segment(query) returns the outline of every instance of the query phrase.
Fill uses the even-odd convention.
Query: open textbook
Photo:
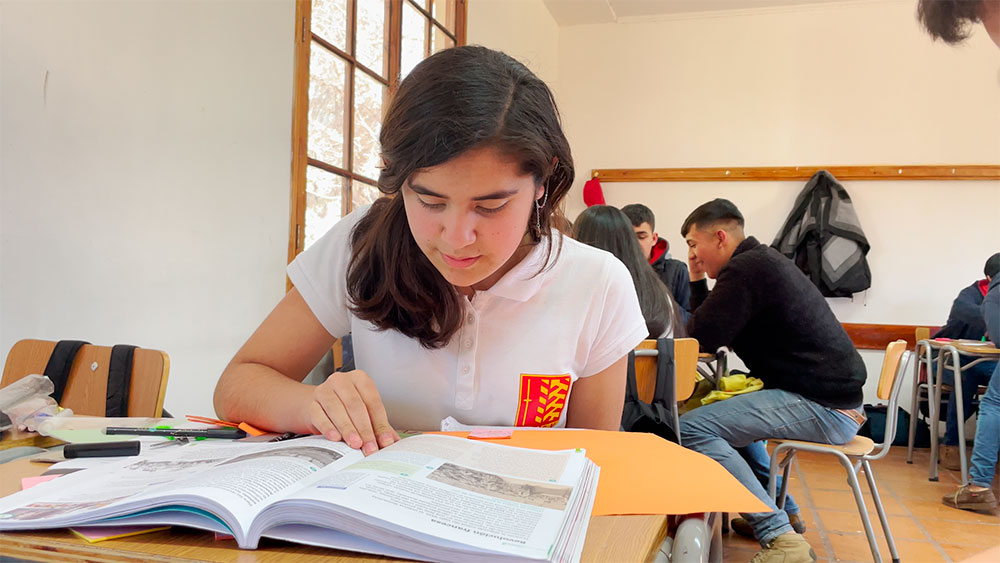
[[[232,534],[242,548],[255,549],[261,536],[306,544],[406,558],[451,561],[525,560],[577,561],[581,554],[595,494],[599,470],[581,450],[554,452],[516,448],[442,435],[423,435],[406,438],[366,458],[343,444],[313,436],[277,443],[198,442],[77,472],[0,499],[0,531],[53,528],[84,525],[172,524]]]

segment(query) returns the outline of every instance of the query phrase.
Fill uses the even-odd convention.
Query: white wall
[[[211,391],[225,364],[284,292],[289,192],[294,6],[292,1],[64,1],[36,2],[0,1],[0,274],[0,355],[20,338],[84,339],[101,344],[129,343],[168,351],[172,362],[165,406],[175,414],[212,414]]]
[[[524,64],[549,85],[553,91],[558,92],[559,76],[559,27],[541,0],[469,0],[467,12],[467,43],[481,45],[505,52]]]
[[[571,219],[583,209],[581,187],[593,168],[809,165],[1000,163],[1000,52],[980,28],[965,46],[953,47],[931,41],[914,20],[915,1],[892,0],[676,16],[656,21],[564,27],[559,29],[558,100],[577,166],[577,181],[566,206]],[[942,324],[957,291],[981,276],[984,259],[1000,249],[1000,182],[891,182],[845,182],[873,248],[868,257],[873,273],[873,289],[850,300],[830,300],[842,322],[898,324]],[[749,232],[770,244],[805,182],[735,182],[731,183],[604,183],[608,204],[647,203],[657,215],[657,231],[668,239],[675,255],[684,260],[684,243],[678,231],[683,219],[697,205],[715,197],[728,197],[744,211]],[[865,352],[872,396],[882,354]],[[536,38],[517,33],[516,39],[535,46]]]

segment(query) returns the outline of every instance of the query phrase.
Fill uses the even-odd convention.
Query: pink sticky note
[[[30,477],[25,477],[21,479],[22,490],[26,490],[39,484],[43,482],[49,481],[56,478],[61,476],[61,474],[54,474],[52,475],[45,475]]]
[[[470,439],[509,439],[513,433],[513,429],[509,428],[476,428],[469,432],[468,437]]]

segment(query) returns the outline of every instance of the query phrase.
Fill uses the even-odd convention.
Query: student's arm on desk
[[[225,369],[216,387],[214,401],[217,414],[224,419],[247,422],[255,426],[272,430],[302,433],[320,433],[332,440],[343,440],[353,448],[362,448],[367,454],[394,442],[399,437],[389,425],[385,410],[374,384],[363,371],[355,371],[336,375],[318,386],[307,385],[301,382],[335,341],[314,315],[297,290],[293,288],[266,318]]]
[[[620,427],[624,402],[627,367],[627,355],[604,370],[592,376],[578,379],[573,385],[567,415],[567,427],[617,431]]]

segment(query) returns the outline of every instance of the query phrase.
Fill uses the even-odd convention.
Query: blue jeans
[[[852,418],[834,409],[830,409],[797,394],[777,389],[764,389],[700,407],[680,417],[680,434],[684,446],[718,461],[749,490],[770,508],[769,512],[741,514],[751,526],[762,546],[766,546],[777,537],[792,530],[786,512],[778,508],[747,462],[737,450],[760,440],[769,438],[803,440],[843,445],[854,437],[859,426]]]
[[[763,487],[767,489],[769,481],[769,472],[770,456],[767,452],[764,442],[757,441],[737,450],[749,466]],[[787,494],[784,506],[785,513],[791,515],[800,513],[800,509],[791,494]],[[780,494],[783,478],[779,476],[776,485],[776,491]]]
[[[966,420],[972,416],[972,401],[978,386],[988,384],[991,375],[998,364],[994,362],[982,362],[962,371],[962,390],[963,412]],[[948,400],[945,438],[943,443],[950,446],[958,445],[957,394],[951,393]],[[942,379],[945,385],[954,385],[954,374],[952,370],[945,368]]]
[[[981,398],[974,445],[971,458],[971,464],[969,478],[972,484],[984,487],[991,487],[1000,448],[1000,363],[994,370],[986,392]]]

